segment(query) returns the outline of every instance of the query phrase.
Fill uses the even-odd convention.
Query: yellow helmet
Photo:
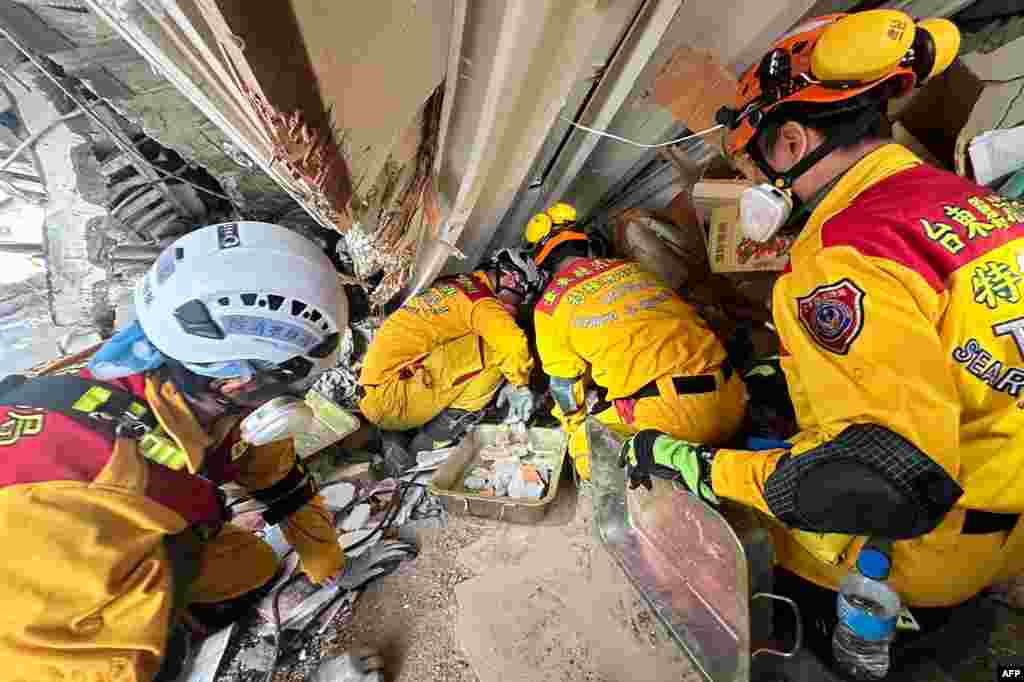
[[[563,202],[559,202],[548,208],[546,212],[555,226],[571,223],[577,221],[577,214],[576,210],[572,205]]]
[[[909,14],[896,10],[878,9],[850,14],[832,14],[808,20],[779,39],[767,55],[740,78],[735,109],[722,107],[715,119],[729,128],[728,152],[737,154],[746,150],[771,112],[782,107],[832,106],[843,108],[853,105],[861,95],[872,91],[887,98],[902,96],[948,68],[960,49],[960,33],[956,25],[945,19],[927,19],[917,23]]]
[[[549,235],[553,227],[553,222],[550,216],[546,213],[537,213],[529,222],[525,231],[525,238],[528,243],[532,245],[536,244]]]

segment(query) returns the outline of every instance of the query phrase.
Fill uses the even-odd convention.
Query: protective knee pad
[[[887,537],[896,540],[915,538],[930,532],[939,524],[963,492],[958,483],[940,466],[910,442],[887,428],[870,423],[849,426],[836,438],[797,457],[784,456],[766,483],[764,496],[771,512],[789,527],[814,532]]]

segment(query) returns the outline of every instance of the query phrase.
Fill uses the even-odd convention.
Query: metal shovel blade
[[[627,490],[625,470],[619,466],[619,451],[625,439],[591,417],[586,425],[591,452],[595,533],[659,619],[709,682],[745,682],[749,681],[750,639],[748,570],[744,550],[735,532],[722,515],[677,484],[655,478],[653,490]]]

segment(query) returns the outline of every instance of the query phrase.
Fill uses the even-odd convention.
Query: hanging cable
[[[649,144],[637,142],[633,140],[610,133],[604,130],[595,129],[573,121],[563,116],[558,116],[564,121],[577,128],[587,132],[628,144],[643,149],[654,149],[672,146],[693,139],[699,138],[725,128],[721,123],[705,130],[665,142],[654,144]]]

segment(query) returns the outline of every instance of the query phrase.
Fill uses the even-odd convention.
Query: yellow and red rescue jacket
[[[773,315],[785,353],[782,362],[801,432],[792,440],[795,458],[833,440],[851,424],[877,424],[901,435],[947,471],[965,491],[939,528],[920,538],[895,543],[892,582],[910,605],[935,606],[959,603],[1003,575],[1024,569],[1024,530],[1019,522],[1009,541],[1005,533],[962,535],[966,509],[1011,513],[1024,512],[1024,275],[1024,209],[981,186],[925,164],[903,147],[889,144],[868,155],[846,173],[813,214],[791,251],[791,262],[773,291]],[[782,564],[809,579],[834,590],[853,564],[865,538],[814,536],[797,531],[778,537]],[[720,450],[712,468],[715,493],[771,512],[764,499],[764,487],[783,454]]]
[[[725,350],[694,309],[666,286],[657,276],[643,270],[637,263],[622,260],[578,258],[570,262],[552,278],[535,307],[535,325],[538,351],[545,371],[549,376],[564,379],[579,379],[589,370],[595,383],[607,390],[607,400],[628,397],[658,377],[674,373],[695,375],[715,370],[725,359]]]
[[[168,633],[173,601],[172,568],[163,540],[195,525],[221,522],[225,517],[216,486],[231,480],[250,490],[264,490],[285,477],[295,464],[295,452],[289,440],[251,448],[234,448],[239,443],[238,418],[223,418],[208,432],[202,428],[173,384],[151,375],[135,375],[107,382],[144,400],[166,433],[186,452],[187,468],[175,471],[143,457],[134,440],[109,438],[58,412],[18,407],[0,407],[0,523],[7,548],[0,570],[4,609],[0,622],[0,664],[8,671],[3,678],[17,681],[112,680],[131,682],[150,680],[159,668]],[[305,571],[316,581],[338,574],[344,560],[329,517],[317,496],[281,524],[284,532],[301,557]],[[213,576],[229,599],[249,589],[245,576]],[[87,369],[77,374],[92,379]]]
[[[517,386],[527,385],[533,364],[526,336],[495,296],[483,271],[438,280],[427,290],[414,297],[385,321],[375,336],[365,358],[359,381],[363,386],[376,386],[398,376],[406,369],[416,365],[433,352],[455,340],[467,337],[479,337],[484,344],[476,354],[464,353],[446,359],[445,370],[456,384],[486,366],[497,366],[510,383]],[[456,344],[461,351],[468,346]]]

